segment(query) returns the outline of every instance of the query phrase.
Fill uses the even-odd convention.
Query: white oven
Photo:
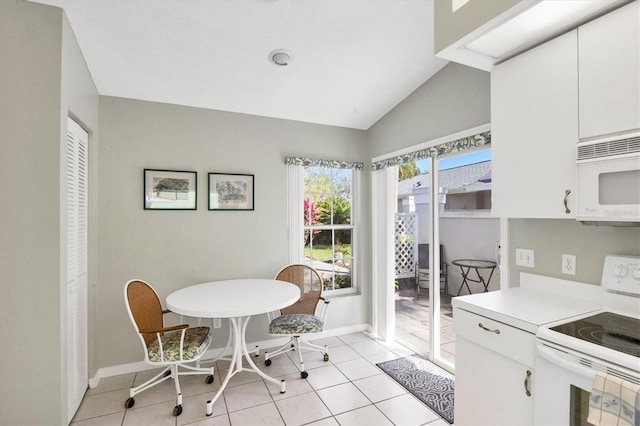
[[[597,370],[628,382],[640,385],[640,259],[632,257],[607,256],[604,266],[602,284],[604,291],[603,310],[542,326],[538,330],[536,347],[534,393],[536,397],[534,409],[534,425],[586,425],[589,412],[589,400]]]
[[[577,220],[587,223],[640,226],[640,134],[633,134],[622,137],[601,139],[595,141],[578,143],[577,166]]]

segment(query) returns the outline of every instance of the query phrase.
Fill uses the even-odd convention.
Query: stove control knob
[[[619,264],[614,267],[613,272],[614,275],[620,278],[625,276],[626,274],[627,276],[627,269],[624,265],[620,264]]]
[[[640,280],[640,268],[635,268],[632,272],[632,276],[637,280]]]

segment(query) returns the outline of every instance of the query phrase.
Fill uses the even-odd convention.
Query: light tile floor
[[[387,346],[364,333],[353,333],[344,335],[315,340],[314,343],[329,346],[330,361],[323,362],[321,353],[305,352],[305,365],[309,375],[306,380],[301,378],[297,366],[297,354],[291,353],[273,358],[271,366],[266,367],[260,357],[255,364],[271,376],[286,379],[287,389],[285,394],[279,394],[279,386],[264,381],[258,374],[247,372],[236,374],[230,381],[222,396],[214,403],[212,416],[206,417],[206,401],[212,397],[229,367],[229,361],[217,360],[214,384],[206,385],[204,376],[189,376],[181,378],[183,397],[183,413],[176,418],[172,413],[175,402],[175,392],[173,382],[169,380],[135,397],[135,406],[125,411],[124,403],[128,396],[128,388],[148,379],[155,371],[146,371],[101,379],[98,387],[88,390],[71,424],[75,426],[94,425],[358,425],[449,425],[445,421],[378,368],[377,363],[408,355],[413,352],[400,345]]]

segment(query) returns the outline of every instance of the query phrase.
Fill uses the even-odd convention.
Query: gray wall
[[[490,73],[454,63],[449,63],[369,129],[368,139],[372,156],[375,157],[452,134],[490,122]]]
[[[97,93],[69,25],[61,9],[15,0],[2,0],[0,6],[0,164],[2,218],[0,222],[1,250],[0,263],[2,294],[0,301],[0,353],[4,354],[0,367],[0,424],[60,424],[66,422],[66,336],[60,332],[67,326],[61,313],[66,307],[66,289],[64,280],[66,260],[63,254],[65,226],[61,211],[61,147],[66,138],[66,117],[70,111],[90,129],[97,129],[98,100]],[[90,144],[97,143],[97,135],[93,135]]]
[[[372,157],[376,157],[462,131],[485,124],[490,123],[490,86],[489,73],[454,63],[449,63],[370,128],[367,135]],[[388,288],[376,288],[377,296],[377,325],[388,323],[386,306],[389,302],[386,298]],[[386,330],[375,330],[385,335]]]
[[[525,272],[553,277],[567,280],[599,285],[602,277],[604,256],[610,254],[640,256],[640,228],[635,228],[600,226],[586,226],[574,220],[566,219],[510,219],[508,223],[509,241],[509,270],[510,286],[517,286],[519,282],[519,272]],[[534,249],[535,267],[531,268],[520,267],[515,265],[515,248]],[[561,274],[561,264],[562,254],[569,254],[576,255],[576,276]]]
[[[99,205],[99,277],[96,298],[95,327],[103,332],[96,336],[95,366],[104,367],[141,360],[141,350],[124,307],[123,288],[126,281],[133,278],[144,279],[154,286],[162,299],[175,290],[198,282],[245,277],[272,277],[288,262],[289,256],[286,222],[287,184],[284,157],[288,155],[357,161],[366,161],[369,157],[364,131],[318,125],[232,113],[109,97],[100,97],[100,127],[101,131]],[[143,211],[143,168],[198,171],[198,209],[194,211]],[[249,173],[255,175],[255,211],[207,211],[207,172]],[[361,227],[365,235],[361,281],[363,294],[333,299],[327,322],[330,329],[368,323],[366,298],[370,263],[367,220]],[[246,337],[249,342],[268,339],[266,318],[255,317]],[[225,323],[222,332],[216,334],[215,346],[225,346]],[[368,173],[364,173],[363,192],[370,193]],[[370,203],[368,195],[364,197],[365,207]]]

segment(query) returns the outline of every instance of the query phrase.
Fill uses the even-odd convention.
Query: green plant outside
[[[332,245],[313,245],[313,258],[320,260],[333,259]],[[337,251],[343,254],[344,257],[351,257],[351,245],[342,245],[337,247]],[[311,249],[307,246],[304,250],[304,256],[310,258],[311,256]]]

